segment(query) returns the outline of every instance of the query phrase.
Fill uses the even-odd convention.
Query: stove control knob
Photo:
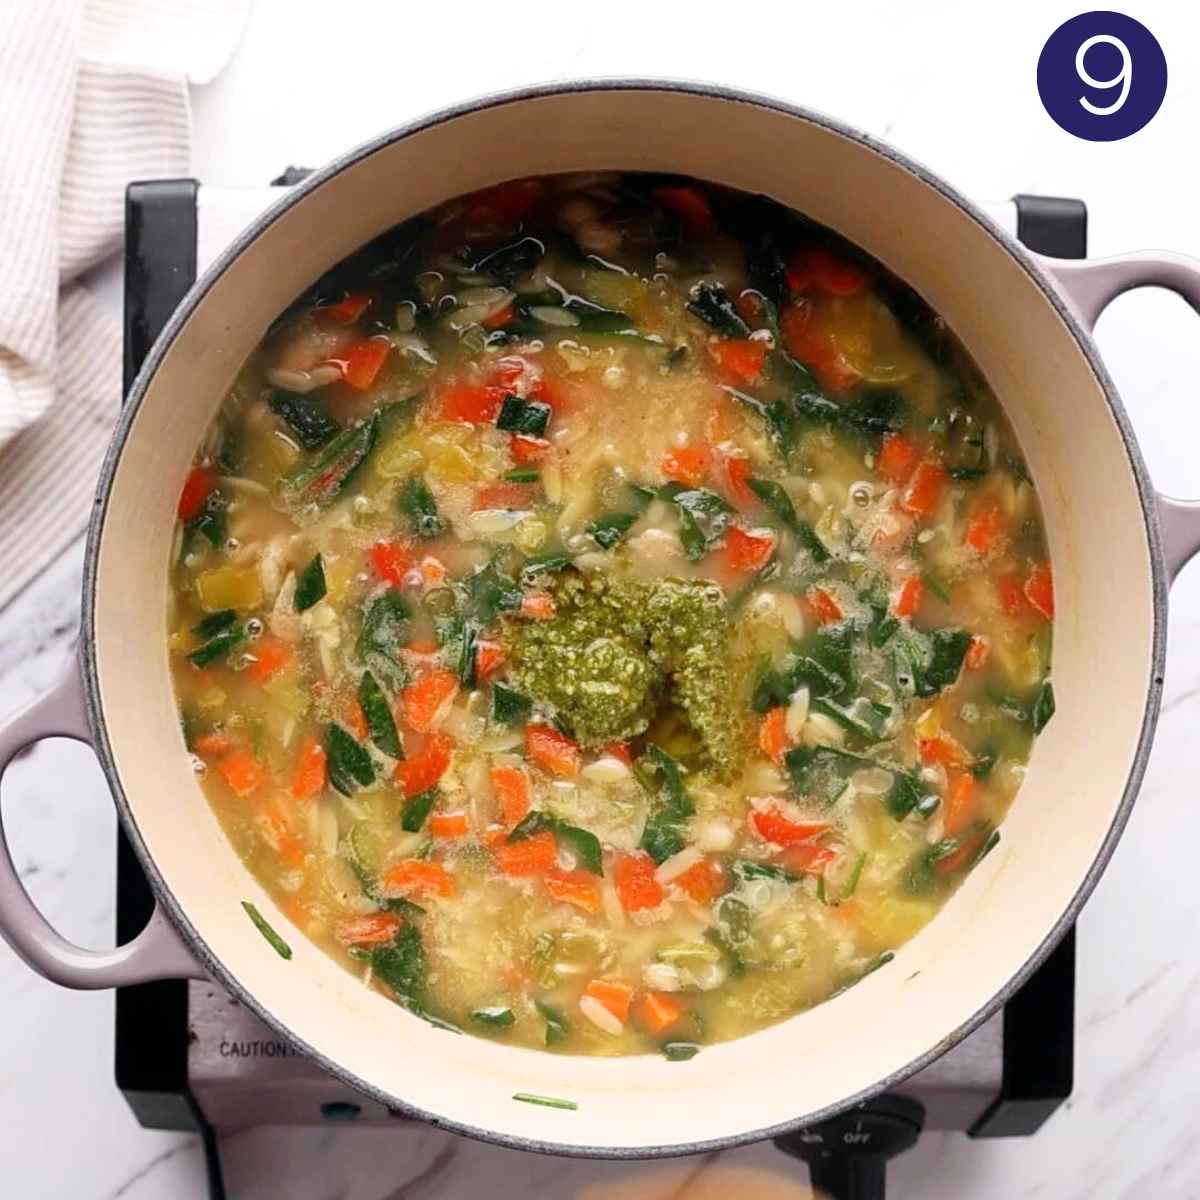
[[[918,1102],[902,1096],[883,1095],[817,1125],[778,1137],[774,1141],[779,1150],[808,1163],[814,1188],[830,1200],[884,1200],[886,1189],[886,1164],[892,1158],[910,1149],[916,1143],[924,1122],[924,1110]]]

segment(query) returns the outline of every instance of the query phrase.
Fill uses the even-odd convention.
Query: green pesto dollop
[[[637,587],[600,575],[586,577],[567,571],[549,584],[557,612],[551,620],[530,622],[508,621],[506,639],[516,687],[554,709],[584,748],[590,751],[644,732],[654,711],[664,676],[647,654],[647,631],[638,616],[642,598]]]
[[[738,724],[735,714],[729,656],[729,628],[723,592],[716,584],[695,580],[663,579],[649,586],[644,611],[652,658],[669,676],[671,694],[700,738],[714,773],[726,778],[734,772],[738,757]]]
[[[668,579],[645,583],[602,574],[584,576],[568,570],[549,585],[557,609],[553,619],[535,622],[508,620],[504,631],[516,686],[540,703],[551,707],[585,749],[591,750],[644,733],[661,704],[669,701],[682,711],[701,741],[711,769],[724,778],[732,774],[737,766],[738,730],[729,662],[729,627],[722,590],[709,582]]]

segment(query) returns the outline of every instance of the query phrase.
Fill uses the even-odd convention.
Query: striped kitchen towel
[[[209,82],[229,59],[244,26],[250,0],[0,0],[0,563],[0,610],[76,536],[87,520],[98,469],[119,404],[121,380],[121,332],[80,283],[83,274],[121,246],[124,186],[134,180],[187,175],[190,169],[190,116],[188,84]]]

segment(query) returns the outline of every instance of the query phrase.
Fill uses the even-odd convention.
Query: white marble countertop
[[[1049,31],[1080,7],[1053,0],[986,8],[943,0],[904,5],[848,0],[827,8],[767,3],[702,19],[692,9],[615,0],[584,8],[529,0],[515,9],[261,0],[236,58],[222,78],[194,94],[196,176],[214,185],[258,186],[289,162],[313,165],[390,124],[464,96],[561,76],[633,74],[708,78],[772,93],[836,114],[899,145],[985,203],[1021,191],[1083,196],[1090,204],[1093,255],[1158,245],[1200,254],[1195,205],[1200,12],[1169,0],[1135,6],[1164,46],[1172,76],[1166,102],[1152,125],[1125,143],[1091,145],[1066,136],[1043,114],[1032,83],[1037,55]],[[1075,1096],[1034,1139],[975,1143],[959,1135],[930,1135],[893,1167],[891,1196],[931,1198],[1197,1196],[1200,1161],[1191,1103],[1200,1069],[1200,961],[1186,951],[1200,915],[1191,832],[1200,765],[1192,753],[1200,705],[1200,569],[1192,569],[1173,590],[1164,711],[1150,767],[1127,834],[1080,922]],[[112,1082],[112,997],[65,992],[37,979],[0,947],[0,1177],[13,1200],[67,1197],[188,1200],[204,1196],[202,1156],[193,1137],[140,1130]],[[768,1145],[658,1166],[572,1163],[492,1148],[421,1127],[389,1129],[259,1129],[227,1137],[223,1146],[230,1196],[252,1200],[401,1200],[598,1196],[602,1184],[640,1198],[679,1196],[687,1180],[726,1196],[801,1195],[804,1176]],[[32,893],[54,923],[85,945],[112,945],[114,816],[99,771],[84,747],[48,742],[12,768],[4,796],[14,856]],[[1178,495],[1200,494],[1199,411],[1191,394],[1200,367],[1196,318],[1176,298],[1149,292],[1120,300],[1102,321],[1098,335],[1159,486]],[[24,703],[54,677],[77,627],[81,545],[75,546],[0,617],[0,713]]]

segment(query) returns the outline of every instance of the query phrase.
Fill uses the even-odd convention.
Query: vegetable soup
[[[182,488],[169,608],[170,652],[184,735],[202,788],[237,851],[293,924],[385,996],[436,1024],[522,1046],[585,1054],[663,1053],[675,1060],[819,1004],[864,977],[929,920],[997,839],[1035,738],[1054,712],[1050,659],[1053,592],[1039,504],[1011,429],[984,380],[941,320],[902,282],[833,233],[770,201],[680,178],[599,173],[518,180],[454,201],[391,230],[333,269],[274,323],[236,378]],[[287,935],[246,906],[270,945],[288,958]]]

